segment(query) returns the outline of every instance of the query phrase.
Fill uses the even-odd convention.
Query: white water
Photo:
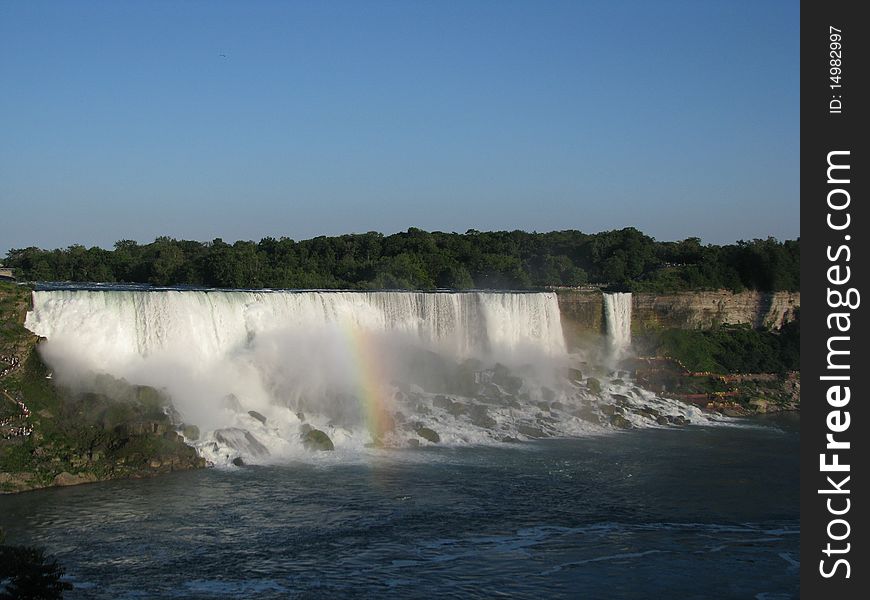
[[[699,411],[657,397],[621,380],[603,381],[602,396],[590,393],[586,384],[563,376],[570,360],[565,347],[557,300],[552,293],[277,292],[151,291],[65,289],[35,292],[25,327],[48,340],[40,349],[60,384],[75,389],[96,389],[94,373],[162,390],[170,398],[181,422],[197,425],[203,434],[195,444],[202,455],[219,464],[242,455],[246,462],[270,462],[307,457],[299,434],[310,425],[329,434],[340,456],[361,452],[374,438],[366,423],[366,409],[374,395],[396,424],[380,441],[393,447],[426,442],[414,432],[422,425],[438,431],[442,444],[473,444],[534,437],[578,435],[602,429],[593,413],[601,403],[622,402],[653,407],[663,414],[699,420]],[[630,336],[630,294],[626,317],[622,298],[608,310],[608,327]],[[634,425],[650,424],[627,408],[626,415]],[[265,424],[247,413],[254,410],[267,418]]]
[[[630,350],[631,340],[632,293],[610,293],[604,295],[605,320],[608,339],[612,359],[619,360],[625,357]]]

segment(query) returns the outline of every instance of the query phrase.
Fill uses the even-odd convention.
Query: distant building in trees
[[[15,279],[12,268],[7,268],[0,265],[0,281],[14,281]]]

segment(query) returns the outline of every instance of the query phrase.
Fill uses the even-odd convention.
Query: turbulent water
[[[276,463],[308,456],[304,437],[312,428],[325,432],[343,456],[367,451],[368,447],[489,444],[549,437],[579,436],[608,429],[619,412],[618,426],[651,426],[707,420],[698,410],[657,396],[635,386],[625,373],[610,373],[566,351],[557,300],[553,293],[470,292],[466,293],[153,290],[121,289],[52,289],[35,291],[25,326],[47,340],[41,352],[61,385],[107,393],[107,379],[151,386],[164,392],[172,403],[172,415],[180,429],[194,424],[202,435],[189,439],[208,460],[223,465],[240,458],[246,463]],[[615,348],[625,354],[630,334],[630,294],[606,295],[608,325]]]
[[[430,448],[384,452],[378,456],[328,464],[299,463],[238,469],[209,469],[135,481],[119,481],[0,497],[0,522],[10,543],[42,545],[64,565],[75,587],[68,599],[211,598],[647,598],[784,600],[798,596],[799,524],[799,438],[795,424],[757,421],[754,427],[697,427],[642,430],[615,435],[540,441],[503,447]]]

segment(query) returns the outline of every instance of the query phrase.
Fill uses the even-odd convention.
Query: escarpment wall
[[[681,292],[668,294],[636,293],[632,294],[632,332],[639,333],[669,328],[688,329],[707,329],[724,324],[748,324],[755,328],[777,330],[794,319],[800,304],[800,292],[783,292],[769,293],[750,291],[736,293],[720,290],[699,292]],[[569,346],[575,346],[585,338],[601,335],[604,331],[604,317],[603,294],[596,291],[559,290],[557,294],[563,329]]]
[[[748,291],[735,294],[728,291],[712,291],[669,294],[665,295],[647,294],[635,294],[633,308],[635,317],[633,327],[640,331],[663,328],[704,329],[723,324],[748,324],[757,329],[779,330],[783,325],[794,320],[796,312],[800,306],[800,292],[784,292],[768,293]]]

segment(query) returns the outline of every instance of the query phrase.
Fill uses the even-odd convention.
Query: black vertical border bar
[[[870,217],[867,179],[870,175],[865,112],[870,111],[866,82],[870,75],[867,48],[870,37],[870,22],[858,18],[859,2],[808,0],[801,3],[801,107],[800,111],[801,141],[800,159],[801,219],[801,598],[845,599],[870,597],[870,558],[867,551],[870,538],[865,530],[868,496],[857,491],[870,489],[866,465],[870,435],[869,387],[863,378],[870,378],[870,363],[863,348],[870,344],[867,327],[870,295],[866,282],[870,259],[866,238],[870,235]],[[820,469],[820,454],[835,452],[826,449],[829,411],[836,409],[827,403],[826,393],[832,382],[819,380],[827,373],[828,337],[834,335],[849,335],[849,365],[851,400],[842,410],[850,413],[850,427],[835,438],[850,442],[851,449],[838,452],[840,463],[850,464],[849,496],[819,494],[819,490],[831,487],[826,478],[830,475],[840,482],[842,473],[823,473]],[[848,230],[834,231],[826,222],[829,211],[841,223],[845,212],[829,210],[827,194],[835,188],[846,188],[851,198],[848,210],[851,221]],[[842,30],[842,89],[831,88],[830,26]],[[828,152],[848,150],[849,185],[828,184]],[[867,294],[856,309],[829,307],[827,298],[828,288],[844,290],[851,287]],[[829,331],[827,317],[832,312],[850,312],[851,326],[849,333]],[[835,263],[852,268],[849,283],[835,287],[828,282],[828,269]],[[838,517],[849,522],[849,537],[841,541],[829,539],[828,524]],[[837,558],[846,558],[850,567],[850,578],[845,578],[846,569],[842,563],[831,578],[822,577],[820,560],[829,573]],[[850,246],[851,260],[829,261],[828,247],[833,253],[842,245]],[[830,514],[826,502],[831,497],[834,509],[842,509],[846,496],[852,501],[848,513],[839,517]],[[850,544],[849,553],[825,555],[829,541],[834,549]],[[842,100],[842,112],[832,114],[830,101]],[[839,538],[846,529],[842,523],[833,525],[832,533]],[[844,195],[837,194],[840,203]]]

